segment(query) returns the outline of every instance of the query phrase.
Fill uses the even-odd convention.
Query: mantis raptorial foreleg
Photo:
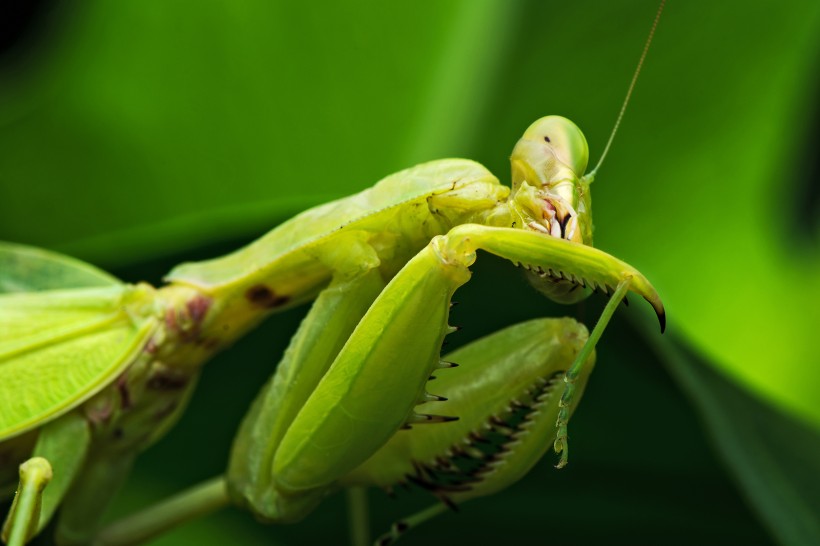
[[[364,461],[410,419],[412,407],[423,400],[425,382],[439,364],[439,347],[449,328],[447,321],[450,295],[470,277],[466,267],[442,268],[431,244],[406,264],[374,301],[292,423],[278,448],[273,461],[272,474],[279,491],[288,494],[329,485]],[[326,411],[331,406],[339,411]]]
[[[536,319],[512,326],[469,344],[444,357],[460,364],[457,370],[437,372],[436,389],[448,399],[436,405],[442,412],[459,415],[459,421],[428,427],[418,427],[398,433],[367,462],[344,479],[343,483],[374,483],[390,489],[397,482],[415,483],[435,494],[442,502],[397,522],[376,544],[390,544],[410,529],[466,500],[492,494],[512,484],[529,471],[550,447],[555,436],[563,374],[579,354],[587,339],[585,327],[570,318],[556,319]],[[595,361],[592,354],[577,379],[578,392],[569,410],[575,409]]]
[[[633,281],[622,285],[651,301],[662,317],[662,308],[654,290],[637,270],[601,251],[582,245],[544,238],[540,233],[466,223],[438,236],[407,263],[373,302],[317,384],[308,383],[312,391],[292,419],[281,413],[272,422],[285,434],[272,437],[248,435],[267,456],[257,470],[270,473],[264,479],[268,505],[251,505],[264,517],[286,521],[304,516],[302,511],[283,512],[285,501],[318,495],[346,477],[408,424],[444,421],[458,417],[414,413],[413,407],[440,398],[425,393],[427,379],[440,365],[439,349],[445,335],[453,330],[448,324],[450,300],[454,292],[470,278],[469,266],[475,261],[477,249],[484,249],[545,276],[609,291],[627,278]],[[587,372],[583,366],[593,349],[596,339],[587,342],[579,364],[571,369],[575,378]],[[526,471],[541,455],[517,455],[528,459],[527,464],[515,464],[498,473]],[[555,415],[545,429],[554,430],[558,421],[558,400],[554,404]],[[293,380],[287,367],[282,382],[283,386]],[[246,447],[234,453],[246,458]],[[311,328],[303,325],[297,339]],[[560,371],[570,370],[570,358]],[[564,402],[568,405],[573,401],[571,393]],[[390,473],[387,462],[380,471]],[[550,444],[556,438],[552,432],[548,435]],[[248,440],[240,435],[242,444]]]
[[[454,248],[462,248],[461,252],[469,252],[469,248],[480,248],[510,260],[545,278],[552,278],[558,281],[572,281],[582,286],[601,290],[612,295],[588,341],[564,378],[565,387],[561,399],[561,409],[557,418],[558,433],[554,445],[555,451],[562,455],[557,465],[560,469],[567,464],[568,457],[567,426],[569,418],[569,407],[573,398],[577,378],[614,312],[628,291],[632,290],[647,299],[657,313],[662,332],[665,328],[665,313],[660,299],[655,291],[642,275],[626,264],[621,264],[607,255],[590,247],[579,245],[572,247],[556,245],[553,239],[547,245],[530,231],[524,236],[517,232],[503,228],[489,228],[485,226],[465,225],[453,229],[447,236],[455,242]]]
[[[256,508],[257,515],[265,519],[280,520],[308,512],[326,495],[326,491],[287,496],[275,495],[270,471],[277,448],[292,422],[353,331],[356,325],[385,284],[378,269],[374,267],[350,278],[340,273],[316,300],[294,336],[274,376],[261,391],[243,422],[234,444],[228,471],[231,496],[238,504]]]
[[[512,326],[470,344],[444,357],[442,369],[436,372],[436,412],[459,416],[458,420],[427,426],[416,426],[396,432],[389,441],[354,471],[340,478],[334,486],[380,486],[388,489],[400,482],[416,482],[435,493],[443,502],[398,522],[383,540],[387,544],[411,528],[465,500],[494,493],[517,481],[542,457],[554,440],[562,376],[580,352],[587,339],[586,328],[571,318],[533,320]],[[225,502],[220,480],[196,488],[107,529],[98,537],[94,544],[123,546],[139,543],[180,522]],[[593,354],[577,378],[578,389],[569,410],[576,406],[592,368]],[[310,508],[296,504],[297,496],[278,500],[274,507],[279,509]],[[280,495],[271,482],[265,497],[248,498],[245,502],[273,499]],[[315,493],[322,499],[326,490]],[[444,477],[436,482],[433,475]]]

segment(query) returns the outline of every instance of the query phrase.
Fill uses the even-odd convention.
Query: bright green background
[[[461,1],[308,3],[264,2],[95,2],[56,5],[0,67],[0,238],[60,249],[112,270],[127,280],[159,280],[163,271],[182,259],[203,258],[235,247],[309,205],[365,188],[382,176],[423,160],[456,155],[478,159],[506,180],[510,147],[530,121],[551,112],[572,118],[585,131],[595,160],[606,141],[656,8],[654,2]],[[473,503],[418,532],[407,543],[538,536],[557,543],[657,541],[706,542],[767,540],[762,524],[784,543],[820,541],[820,394],[816,336],[820,315],[820,225],[809,197],[816,182],[818,55],[820,48],[820,6],[815,0],[780,4],[680,1],[668,5],[619,137],[594,186],[596,245],[636,265],[654,282],[667,304],[670,331],[662,339],[646,323],[648,308],[636,301],[627,312],[651,347],[622,322],[604,337],[599,368],[572,428],[572,467],[559,473],[544,464],[520,486],[493,499]],[[232,431],[261,380],[270,373],[302,310],[278,318],[209,366],[191,409],[177,429],[143,457],[124,504],[142,502],[214,474],[223,467]],[[532,315],[573,312],[591,321],[601,301],[568,311],[543,304],[505,264],[488,259],[477,265],[474,283],[458,295],[462,342]],[[278,529],[257,527],[249,517],[231,512],[168,537],[168,543],[182,543],[198,532],[220,544],[230,540],[307,544],[345,532],[338,498],[300,526]],[[389,506],[376,492],[378,531],[407,508]],[[699,414],[718,450],[709,451],[695,412]],[[671,373],[689,398],[685,400],[665,373]]]

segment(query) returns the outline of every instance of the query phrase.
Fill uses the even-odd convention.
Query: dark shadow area
[[[52,21],[52,13],[58,4],[53,0],[4,0],[0,5],[0,66],[16,62],[25,57],[33,50],[37,48],[40,42],[48,35],[49,25]]]

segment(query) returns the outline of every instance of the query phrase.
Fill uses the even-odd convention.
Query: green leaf
[[[154,2],[115,6],[101,1],[62,6],[51,15],[49,39],[0,74],[0,238],[70,251],[98,264],[126,264],[202,244],[260,232],[304,208],[356,191],[424,156],[442,151],[430,148],[428,132],[449,128],[445,135],[457,134],[467,120],[476,120],[473,95],[489,95],[494,78],[489,59],[502,60],[497,40],[479,41],[480,35],[505,35],[515,7],[485,0],[429,2],[421,9],[414,3],[357,2],[310,7],[277,2],[202,4],[198,2]],[[437,120],[438,113],[455,109],[460,119]],[[481,64],[469,63],[472,54],[481,55]]]
[[[622,135],[594,186],[598,245],[638,267],[657,286],[669,311],[669,333],[677,334],[711,364],[742,387],[820,429],[820,362],[816,334],[820,318],[820,252],[815,236],[818,232],[817,213],[801,222],[799,210],[810,197],[808,177],[817,146],[810,135],[812,116],[817,116],[817,52],[820,48],[820,3],[793,1],[788,9],[774,11],[764,4],[726,3],[708,8],[695,2],[672,2],[658,29],[656,47],[650,54],[631,109],[627,114]]]
[[[820,432],[756,398],[703,363],[699,357],[672,339],[652,342],[661,352],[673,375],[677,379],[696,406],[714,442],[731,473],[744,489],[753,507],[781,544],[808,545],[820,543],[820,520],[817,515],[820,504]]]

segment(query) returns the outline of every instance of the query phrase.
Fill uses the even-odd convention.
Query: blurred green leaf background
[[[585,130],[594,162],[606,142],[657,6],[649,1],[430,0],[411,2],[93,2],[42,2],[29,5],[30,17],[17,18],[0,60],[0,239],[51,247],[107,268],[128,281],[156,281],[178,261],[206,258],[242,245],[301,209],[366,188],[385,175],[421,161],[451,156],[475,158],[507,180],[509,151],[525,127],[543,114],[564,114]],[[409,535],[406,544],[450,544],[470,541],[528,543],[819,543],[820,538],[820,368],[817,347],[820,301],[818,190],[820,3],[796,0],[785,3],[670,1],[614,148],[594,184],[596,245],[637,266],[655,283],[668,308],[669,332],[661,339],[642,303],[622,312],[600,347],[598,368],[571,428],[571,468],[558,472],[546,460],[521,483],[491,499],[476,500]],[[273,320],[206,367],[200,387],[180,425],[142,457],[116,511],[125,512],[222,471],[233,431],[257,389],[272,370],[304,310],[295,310]],[[475,267],[474,281],[458,294],[462,343],[527,317],[569,313],[592,321],[603,304],[599,299],[568,310],[544,302],[505,264],[487,257]],[[304,544],[345,541],[343,499],[333,497],[303,524],[287,527],[260,527],[249,515],[229,510],[167,535],[160,544]],[[374,490],[374,532],[428,501],[417,491],[388,503]]]

